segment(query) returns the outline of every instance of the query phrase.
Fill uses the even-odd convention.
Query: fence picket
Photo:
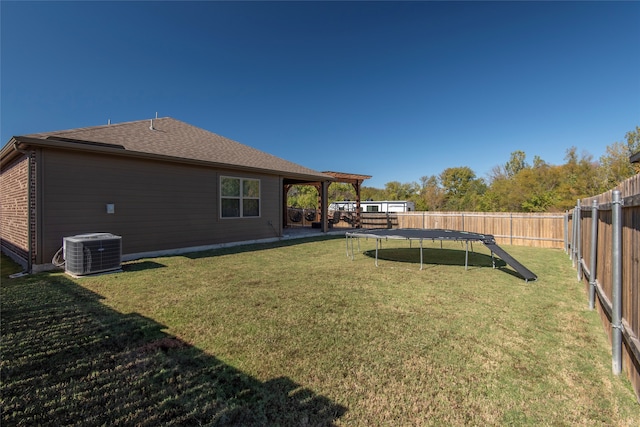
[[[640,173],[609,191],[580,201],[582,206],[598,206],[598,218],[593,218],[586,209],[578,211],[566,218],[572,226],[580,229],[580,233],[574,235],[568,243],[572,248],[576,246],[577,252],[586,256],[595,256],[596,260],[588,260],[596,265],[589,279],[594,285],[596,292],[595,304],[612,346],[612,368],[615,374],[622,369],[631,381],[639,402],[640,399],[640,311]],[[579,276],[585,264],[579,258],[576,264]],[[589,238],[592,233],[591,228],[597,231],[597,238]],[[622,210],[618,217],[614,218],[614,210]],[[589,223],[588,221],[597,221],[597,226]],[[618,191],[622,202],[617,201]],[[591,247],[595,241],[598,248]],[[620,361],[617,352],[622,352]],[[578,227],[583,221],[586,226]],[[615,232],[619,227],[619,237]],[[611,256],[618,251],[618,256]]]

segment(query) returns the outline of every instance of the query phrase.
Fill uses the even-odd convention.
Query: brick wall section
[[[28,180],[30,163],[29,158],[25,156],[5,168],[1,173],[0,186],[0,236],[2,240],[2,246],[21,255],[26,256],[29,247],[28,240],[29,236],[30,192]]]
[[[38,178],[36,174],[37,168],[37,160],[36,151],[30,151],[30,157],[29,166],[31,173],[28,192],[29,202],[28,214],[29,216],[28,222],[30,230],[31,242],[31,266],[35,263],[38,252],[37,238],[38,236],[37,230],[36,203],[37,182]]]

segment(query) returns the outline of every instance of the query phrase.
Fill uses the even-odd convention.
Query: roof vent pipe
[[[150,125],[149,129],[151,130],[155,130],[153,126],[153,119],[150,120]]]

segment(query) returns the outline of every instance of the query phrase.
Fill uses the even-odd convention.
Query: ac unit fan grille
[[[64,244],[65,270],[69,273],[76,275],[83,275],[115,270],[121,268],[121,237],[108,234],[102,234],[98,233],[89,235],[80,235],[64,239]]]

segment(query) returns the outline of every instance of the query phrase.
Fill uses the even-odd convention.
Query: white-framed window
[[[240,178],[234,177],[222,176],[220,179],[220,214],[221,218],[231,218],[260,217],[260,180],[256,179]]]

